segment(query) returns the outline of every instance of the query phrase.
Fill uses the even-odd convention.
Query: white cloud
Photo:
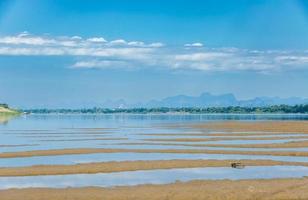
[[[149,47],[153,47],[157,48],[165,46],[163,45],[165,44],[158,42],[154,43],[149,44]]]
[[[20,37],[22,37],[30,35],[27,31],[25,31],[19,34],[17,35]]]
[[[94,37],[92,38],[88,38],[87,41],[97,43],[101,43],[108,42],[102,37]]]
[[[72,67],[73,68],[99,68],[104,69],[108,68],[112,69],[117,68],[129,68],[133,67],[132,63],[130,62],[125,61],[109,60],[91,60],[87,61],[79,61],[75,63]]]
[[[214,60],[219,59],[223,59],[225,57],[231,56],[230,54],[221,52],[203,52],[201,53],[197,53],[183,54],[175,55],[175,60],[180,61],[187,61],[198,62]]]
[[[131,46],[140,46],[141,47],[145,45],[144,42],[138,41],[134,41],[126,43]]]
[[[16,35],[0,36],[0,55],[17,56],[65,56],[72,57],[72,60],[79,60],[75,64],[71,64],[73,68],[134,68],[146,67],[154,69],[157,68],[165,68],[173,70],[179,69],[184,70],[217,71],[243,71],[270,72],[282,70],[289,70],[308,69],[308,51],[293,51],[242,49],[232,47],[214,48],[208,48],[202,47],[202,43],[192,43],[182,46],[172,47],[166,46],[162,43],[158,42],[154,43],[146,43],[142,41],[126,41],[123,39],[108,41],[101,37],[93,37],[85,39],[79,36],[67,37],[35,36],[26,32]],[[194,47],[201,47],[203,48],[192,48]]]
[[[52,39],[45,39],[41,37],[34,37],[22,34],[21,34],[17,36],[11,36],[1,37],[0,40],[0,45],[1,43],[4,44],[21,45],[21,44],[28,45],[44,45],[53,44],[56,42]]]
[[[121,39],[116,39],[118,40],[114,40],[109,43],[111,45],[126,45],[127,43],[125,40]]]
[[[20,56],[43,56],[41,55],[48,56],[60,56],[65,55],[65,51],[64,53],[63,49],[51,48],[45,47],[47,48],[33,48],[21,47],[17,48],[11,47],[0,47],[0,55]]]
[[[191,43],[183,45],[186,47],[201,47],[205,46],[201,43],[197,42],[195,43]]]
[[[303,56],[301,55],[284,55],[282,56],[278,56],[274,59],[278,62],[282,64],[297,65],[302,65],[306,64],[307,66],[308,62],[308,55]]]
[[[78,36],[72,36],[71,39],[74,40],[82,40],[82,37]]]
[[[39,56],[77,56],[100,57],[109,57],[111,58],[115,57],[123,59],[129,59],[133,60],[142,59],[147,59],[152,49],[144,48],[90,48],[84,47],[84,48],[56,47],[38,47],[34,48],[22,47],[0,47],[0,55],[12,55],[16,56],[20,55],[25,56],[34,56],[32,55]]]

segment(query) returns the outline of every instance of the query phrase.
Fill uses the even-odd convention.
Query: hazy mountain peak
[[[284,105],[308,104],[308,99],[296,97],[280,98],[282,97],[268,97],[266,96],[256,97],[252,99],[244,100],[238,100],[232,93],[228,93],[216,95],[214,95],[208,92],[200,93],[200,96],[191,96],[182,94],[168,97],[164,98],[160,100],[152,100],[144,103],[132,104],[126,104],[125,100],[121,99],[114,101],[109,101],[111,100],[106,101],[103,105],[104,108],[123,108],[144,107],[148,108],[167,107],[173,108],[178,107],[223,107],[232,106],[255,107],[277,105],[286,104]]]

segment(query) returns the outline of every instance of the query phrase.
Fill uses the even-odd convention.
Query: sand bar
[[[224,137],[206,138],[167,138],[149,139],[143,139],[143,141],[147,141],[164,142],[201,142],[216,141],[220,141],[239,140],[273,140],[298,139],[308,140],[308,136],[280,136],[278,137]]]
[[[118,143],[115,145],[150,145],[169,146],[174,146],[193,147],[212,147],[231,148],[303,148],[307,147],[308,149],[308,141],[306,140],[304,141],[293,141],[281,143],[277,143],[257,144],[191,144],[171,143],[160,143],[154,142],[156,143],[146,142],[138,142],[140,143],[134,142],[130,142]]]
[[[201,147],[202,146],[213,147],[217,147],[236,148],[303,148],[308,147],[308,141],[306,140],[304,141],[294,141],[282,143],[278,143],[262,144],[212,144],[198,145],[193,144],[193,146],[197,146]],[[187,146],[189,146],[188,144]]]
[[[219,137],[231,137],[238,136],[242,137],[249,136],[269,136],[284,135],[301,136],[304,134],[302,133],[297,133],[279,132],[221,132],[219,133],[146,133],[138,134],[136,135],[147,136],[166,136],[170,137],[183,136],[198,136],[202,137],[203,136],[214,137],[218,136]]]
[[[250,199],[256,200],[261,199],[270,200],[285,199],[283,200],[298,199],[308,199],[308,178],[303,178],[301,179],[283,179],[261,180],[243,180],[233,181],[229,180],[205,181],[192,181],[184,183],[180,182],[163,185],[150,185],[130,186],[110,188],[101,188],[97,187],[79,188],[55,189],[32,188],[26,189],[13,189],[0,191],[1,200],[84,200],[100,200],[104,199],[113,200],[166,200],[170,199],[175,200],[186,200],[190,199],[199,200],[204,199],[227,200],[246,200]]]
[[[218,130],[222,131],[237,132],[235,131],[246,132],[252,131],[269,132],[273,132],[296,133],[308,133],[308,121],[223,121],[221,122],[214,122],[195,124],[190,126],[190,128],[197,129],[205,131],[214,131],[212,130],[218,131]]]
[[[0,176],[25,176],[48,175],[54,175],[77,174],[85,174],[106,173],[115,172],[130,171],[145,170],[162,169],[185,168],[208,167],[230,167],[232,162],[239,162],[247,166],[275,166],[279,165],[302,166],[308,166],[308,163],[296,162],[289,162],[266,160],[157,160],[155,161],[133,161],[111,162],[87,163],[82,164],[70,165],[40,165],[25,167],[18,167],[0,168]]]
[[[20,152],[8,152],[0,153],[0,158],[9,158],[26,157],[41,156],[64,155],[82,154],[103,153],[119,153],[123,152],[140,153],[183,153],[188,154],[186,153],[199,154],[226,154],[231,155],[229,154],[238,155],[262,155],[285,156],[297,156],[306,157],[308,156],[308,152],[292,151],[252,151],[218,150],[194,149],[116,149],[94,148],[79,148],[77,149],[65,149],[43,150],[24,151]]]

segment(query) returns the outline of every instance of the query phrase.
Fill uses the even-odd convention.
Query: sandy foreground
[[[0,190],[0,200],[100,200],[104,199],[111,200],[188,200],[193,199],[197,200],[201,199],[232,200],[265,199],[308,199],[308,178],[293,179],[248,180],[208,180],[185,182],[187,183],[177,182],[172,184],[160,185],[146,185],[108,188],[91,187],[85,188],[68,188],[64,189],[38,188],[20,189]],[[133,161],[111,162],[90,163],[71,165],[43,165],[24,167],[0,168],[0,176],[24,176],[47,175],[57,175],[87,173],[91,174],[127,171],[163,169],[203,167],[230,167],[232,162],[239,162],[247,166],[272,166],[277,165],[300,166],[308,166],[308,163],[294,162],[287,162],[268,160],[158,160],[156,161]],[[217,122],[189,125],[188,129],[201,131],[197,135],[217,136],[217,139],[221,140],[230,136],[238,136],[244,141],[247,135],[252,136],[272,135],[271,140],[300,138],[304,141],[297,141],[275,144],[204,144],[206,146],[226,147],[261,148],[285,148],[308,147],[308,141],[305,136],[294,136],[297,134],[308,134],[308,121],[254,121],[250,122],[230,121],[225,122]],[[228,150],[186,149],[117,149],[95,148],[76,148],[73,149],[37,150],[29,151],[0,153],[0,158],[10,158],[40,156],[65,155],[100,153],[123,153],[127,152],[142,153],[170,153],[199,154],[227,154],[250,155],[295,156],[308,156],[308,152],[295,151],[262,151]],[[203,144],[179,144],[172,140],[162,140],[165,142],[175,142],[171,145],[179,145],[194,146]],[[275,136],[275,134],[294,134],[293,138],[289,136],[284,137],[280,136]],[[182,142],[192,142],[195,138],[184,138]],[[261,137],[249,137],[258,139]]]
[[[279,165],[296,166],[308,166],[308,163],[298,162],[289,162],[266,160],[159,160],[155,161],[132,161],[110,162],[88,163],[83,164],[67,165],[42,165],[23,167],[18,167],[0,168],[0,176],[24,176],[47,175],[54,175],[77,174],[86,174],[105,173],[126,171],[147,170],[162,169],[185,168],[208,167],[231,167],[231,163],[238,162],[246,166],[275,166]]]
[[[49,189],[36,188],[24,189],[13,189],[0,191],[1,200],[100,200],[104,199],[111,200],[188,200],[204,200],[208,199],[223,200],[255,200],[259,199],[270,200],[283,200],[308,199],[308,178],[303,178],[301,179],[283,179],[261,180],[245,180],[233,181],[229,180],[205,181],[194,181],[183,183],[179,182],[165,185],[147,185],[107,188],[92,187],[86,188]]]

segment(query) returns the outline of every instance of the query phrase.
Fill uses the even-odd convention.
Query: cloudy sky
[[[183,0],[173,1],[157,0],[153,1],[135,0],[93,0],[89,1],[75,0],[0,0],[0,102],[6,102],[14,106],[26,108],[47,107],[89,107],[100,105],[107,100],[124,99],[131,104],[178,94],[197,95],[206,91],[215,94],[232,93],[239,99],[253,98],[257,96],[308,97],[308,3],[303,0],[256,0],[252,1],[242,0]]]

